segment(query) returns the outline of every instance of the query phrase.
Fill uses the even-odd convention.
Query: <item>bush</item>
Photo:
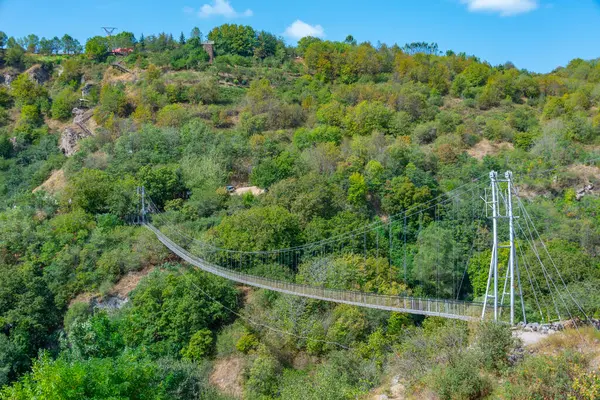
[[[507,366],[509,353],[515,348],[515,340],[508,325],[504,325],[492,322],[481,322],[477,327],[475,334],[475,345],[483,357],[481,360],[486,368],[494,370],[500,370]]]
[[[63,121],[69,120],[72,116],[72,111],[76,104],[78,99],[78,95],[74,91],[69,88],[64,88],[53,100],[51,111],[53,118]]]
[[[433,123],[426,123],[417,126],[414,130],[413,135],[415,142],[419,144],[427,144],[431,143],[436,139],[437,135],[437,126]]]
[[[126,117],[131,111],[131,107],[126,98],[123,85],[115,85],[107,84],[102,87],[100,94],[100,103],[98,108],[96,109],[95,114],[96,120],[101,123],[106,122],[112,116]]]
[[[187,347],[181,350],[183,358],[193,361],[197,361],[204,357],[209,356],[213,349],[213,334],[210,330],[206,329],[201,329],[192,335],[190,339],[189,343]]]
[[[216,78],[210,77],[202,77],[202,79],[196,84],[188,88],[187,96],[190,102],[197,104],[212,104],[216,103],[219,97],[219,87]]]
[[[65,315],[63,325],[65,330],[68,332],[70,328],[73,323],[86,321],[90,317],[91,313],[91,308],[88,302],[76,302],[70,306]]]
[[[243,353],[248,353],[252,350],[256,349],[258,347],[259,343],[258,339],[255,334],[248,331],[246,331],[239,339],[236,343],[235,346],[237,350]]]
[[[566,399],[573,394],[573,380],[572,378],[579,367],[585,365],[585,358],[582,354],[574,352],[566,351],[554,356],[542,355],[527,357],[516,369],[511,375],[500,391],[499,397],[515,399],[516,400],[539,399]]]
[[[245,386],[248,398],[252,399],[257,398],[271,398],[276,394],[277,386],[277,375],[280,369],[280,366],[276,359],[271,355],[265,347],[261,347],[258,356],[254,361],[249,371]]]
[[[491,384],[487,378],[481,376],[477,367],[477,360],[469,353],[458,353],[453,361],[448,365],[443,367],[439,367],[432,373],[432,386],[442,400],[471,400],[483,398],[491,392]]]
[[[190,116],[188,112],[184,107],[179,104],[171,104],[162,108],[157,114],[157,124],[160,126],[165,126],[178,127],[183,125],[189,120]]]
[[[17,130],[24,132],[29,132],[34,129],[40,127],[44,123],[44,119],[39,106],[34,104],[30,105],[24,105],[21,109],[20,119],[17,124]]]

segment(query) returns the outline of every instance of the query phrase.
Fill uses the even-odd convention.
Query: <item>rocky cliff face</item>
[[[59,147],[63,153],[67,156],[71,156],[75,153],[77,144],[80,139],[84,137],[82,132],[78,131],[75,126],[70,126],[65,128],[61,136]]]
[[[10,87],[10,86],[12,82],[18,75],[18,73],[13,71],[4,71],[0,76],[0,83],[5,85],[6,86]]]
[[[50,79],[50,72],[44,68],[40,65],[34,65],[26,71],[30,79],[40,85],[44,84],[46,82]]]
[[[63,130],[60,141],[59,147],[66,156],[71,156],[77,151],[77,145],[80,140],[93,134],[91,130],[86,126],[86,122],[90,119],[93,114],[91,110],[87,110],[76,108],[72,110],[74,115],[73,125],[67,127]]]

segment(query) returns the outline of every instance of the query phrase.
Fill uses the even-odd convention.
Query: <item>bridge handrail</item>
[[[413,313],[431,316],[442,316],[448,318],[468,320],[477,319],[481,314],[483,303],[455,300],[433,299],[405,296],[394,296],[356,291],[326,288],[297,283],[292,283],[238,272],[213,264],[193,255],[166,236],[159,229],[148,223],[144,223],[146,227],[153,232],[164,245],[187,262],[203,270],[233,281],[279,292],[322,300],[394,311]]]

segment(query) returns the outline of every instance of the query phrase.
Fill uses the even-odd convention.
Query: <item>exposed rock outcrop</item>
[[[91,90],[94,86],[94,84],[90,83],[86,83],[82,88],[82,95],[85,96],[89,95]]]
[[[64,130],[61,136],[59,147],[63,153],[67,156],[71,156],[75,153],[77,149],[77,145],[80,140],[91,135],[89,131],[87,132],[81,129],[77,126],[67,126]]]
[[[66,156],[72,156],[76,151],[78,142],[82,139],[93,135],[93,133],[86,124],[89,119],[93,116],[93,111],[80,108],[74,108],[72,112],[74,116],[73,124],[65,128],[61,136],[59,147]]]
[[[589,184],[576,191],[576,200],[578,201],[582,199],[585,195],[593,193],[594,185],[592,184]]]
[[[50,79],[50,72],[42,66],[40,65],[34,65],[26,71],[30,79],[40,85],[44,84],[46,82]]]
[[[19,74],[15,71],[10,70],[8,71],[4,71],[0,76],[1,83],[5,85],[10,87],[10,86],[12,82],[18,75]]]

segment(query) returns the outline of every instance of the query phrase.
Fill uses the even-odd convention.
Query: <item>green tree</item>
[[[106,172],[94,169],[89,169],[85,168],[71,178],[65,192],[65,201],[75,207],[79,207],[92,214],[108,212],[108,200],[112,187],[112,180]]]
[[[355,172],[349,177],[348,196],[347,198],[349,203],[357,207],[363,207],[366,203],[368,191],[368,187],[366,182],[364,176],[357,172]]]
[[[122,351],[124,347],[124,343],[118,328],[118,324],[112,321],[108,315],[104,312],[99,312],[88,319],[84,321],[76,321],[69,327],[68,341],[72,356],[77,359],[100,358],[114,357],[119,355]]]
[[[321,42],[321,39],[314,37],[310,36],[306,36],[302,38],[298,41],[298,42],[296,50],[297,52],[300,56],[304,56],[306,49],[313,43],[317,42]]]
[[[81,45],[78,40],[74,38],[67,34],[65,34],[61,39],[63,51],[67,54],[77,54],[81,53],[82,49]]]
[[[260,31],[257,35],[256,40],[256,44],[254,50],[254,56],[257,58],[263,59],[267,57],[273,56],[276,54],[278,47],[282,47],[282,45],[275,35],[272,34],[265,31]]]
[[[209,232],[216,242],[226,248],[248,251],[256,251],[292,247],[301,243],[300,229],[298,217],[280,206],[270,206],[266,207],[254,207],[248,210],[243,210],[224,218],[221,223]]]
[[[53,118],[63,121],[69,120],[72,116],[72,109],[76,106],[78,98],[79,98],[78,94],[69,88],[65,88],[53,99],[51,111]]]
[[[393,115],[393,111],[388,108],[380,102],[373,102],[363,101],[354,108],[348,111],[347,115],[344,121],[346,128],[350,134],[366,135],[370,134],[374,131],[379,131],[385,134],[388,130],[390,121]]]
[[[100,122],[104,122],[110,118],[115,116],[124,117],[130,113],[131,107],[128,102],[122,85],[117,85],[107,84],[102,87],[100,93],[100,100],[99,105],[95,112],[96,119]]]
[[[146,193],[158,206],[163,206],[167,200],[171,200],[182,196],[185,189],[180,168],[176,165],[166,165],[154,166],[146,165],[139,170],[138,177],[142,185],[145,187]]]
[[[49,345],[52,341],[52,334],[60,323],[59,312],[54,301],[54,297],[40,274],[31,267],[19,266],[11,266],[0,263],[0,321],[3,327],[12,327],[4,333],[0,333],[0,373],[5,379],[12,380],[25,371],[31,363],[30,358],[35,357],[39,349]]]
[[[198,27],[194,27],[191,31],[190,36],[192,38],[198,38],[198,39],[202,40],[202,34],[199,28]]]
[[[184,124],[189,120],[190,116],[188,112],[182,105],[178,104],[169,104],[162,108],[157,114],[156,121],[157,119],[157,125],[165,127],[171,126],[172,127],[176,127],[180,126]]]
[[[24,105],[31,105],[35,104],[40,105],[48,100],[48,96],[47,92],[42,86],[38,85],[30,79],[27,74],[20,74],[11,84],[11,95],[15,98],[17,107],[20,107]]]
[[[274,159],[268,159],[264,160],[253,169],[250,178],[251,183],[262,188],[267,188],[277,182],[290,176],[291,176],[293,170],[295,159],[294,155],[288,151],[282,153]]]
[[[39,37],[34,34],[30,34],[23,39],[25,50],[30,53],[36,53],[38,49],[39,43]]]
[[[155,271],[140,283],[131,297],[131,306],[123,313],[124,324],[120,330],[127,346],[146,345],[152,353],[157,355],[177,357],[191,348],[195,351],[206,342],[207,330],[216,330],[229,320],[231,316],[230,310],[237,310],[237,291],[229,282],[215,276],[195,270],[191,270],[183,273]],[[195,336],[199,332],[204,332]]]
[[[17,123],[17,129],[20,131],[30,131],[41,126],[44,122],[43,116],[39,106],[35,104],[28,105],[24,105],[21,109],[20,117]]]
[[[363,313],[358,308],[346,305],[338,305],[334,310],[333,316],[334,320],[327,332],[327,341],[339,343],[350,346],[357,341],[364,339],[367,333],[368,326],[367,321]],[[333,345],[329,345],[334,349]]]
[[[10,37],[7,42],[7,48],[4,53],[4,60],[6,64],[15,68],[19,68],[23,67],[24,60],[25,54],[25,50],[17,42],[13,37]]]
[[[215,42],[215,50],[217,55],[230,54],[234,54],[242,56],[252,56],[256,45],[256,33],[252,27],[248,26],[232,24],[225,24],[214,28],[208,33],[208,39]]]
[[[88,57],[97,61],[101,61],[105,59],[110,49],[108,39],[104,37],[100,36],[96,36],[87,40],[85,46],[85,53]]]
[[[431,191],[428,186],[418,187],[407,177],[395,177],[385,185],[385,193],[382,202],[383,209],[389,214],[394,215],[406,210],[408,210],[431,199],[432,195]]]
[[[111,36],[109,41],[110,45],[113,49],[120,48],[133,48],[137,42],[134,33],[123,31],[125,32],[119,32],[118,34]]]
[[[188,346],[181,351],[183,358],[188,359],[194,361],[198,361],[202,358],[208,356],[211,352],[213,348],[213,333],[208,329],[201,329],[192,335],[189,342]]]
[[[281,367],[277,361],[268,351],[265,347],[261,347],[258,351],[258,356],[251,365],[245,385],[245,387],[249,398],[271,398],[276,395],[277,385],[277,376]]]
[[[124,354],[116,358],[82,360],[70,361],[64,358],[54,360],[45,352],[36,360],[32,373],[28,375],[21,381],[0,391],[0,397],[9,399],[22,400],[38,397],[50,400],[76,400],[84,398],[158,399],[167,398],[165,386],[156,364],[149,360],[133,354]]]

